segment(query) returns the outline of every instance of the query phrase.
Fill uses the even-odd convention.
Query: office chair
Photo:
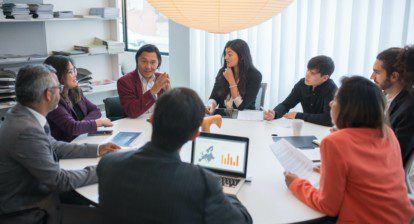
[[[112,121],[118,120],[124,118],[125,116],[125,114],[122,106],[121,105],[120,100],[118,96],[114,97],[110,97],[103,100],[105,106],[106,116],[106,117]]]
[[[260,110],[261,107],[263,107],[265,99],[266,92],[267,88],[267,83],[261,83],[261,86],[258,93],[256,98],[255,105],[256,110]]]

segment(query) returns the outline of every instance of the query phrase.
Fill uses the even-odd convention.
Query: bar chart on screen
[[[221,155],[221,164],[223,165],[234,166],[238,166],[239,164],[239,156],[237,155],[234,160],[233,158],[235,157],[230,156],[229,152],[227,155]]]

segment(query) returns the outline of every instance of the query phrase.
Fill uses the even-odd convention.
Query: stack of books
[[[74,18],[74,16],[73,11],[56,11],[58,12],[54,12],[54,17],[57,18]]]
[[[94,44],[80,45],[75,45],[74,48],[76,50],[83,51],[90,54],[103,54],[108,53],[107,48],[105,45],[101,45],[93,43]]]
[[[78,85],[81,89],[84,92],[88,92],[92,91],[93,87],[92,86],[92,74],[89,70],[82,68],[77,68],[77,79]]]
[[[0,104],[3,105],[11,105],[15,103],[15,96],[16,98],[15,91],[15,87],[16,75],[17,74],[12,71],[4,70],[0,70]]]
[[[29,6],[26,4],[8,3],[4,3],[3,5],[2,3],[3,12],[7,19],[16,19],[25,20],[29,20],[33,17],[30,15]]]
[[[31,13],[33,17],[33,18],[44,19],[52,19],[53,17],[53,7],[55,7],[51,4],[29,4],[30,15]]]
[[[110,19],[117,19],[119,16],[119,11],[117,8],[111,7],[105,7],[103,8],[91,8],[88,15],[99,16],[103,18]]]
[[[109,54],[114,54],[123,53],[125,48],[125,46],[123,42],[114,41],[110,40],[103,40],[99,38],[95,38],[94,42],[95,44],[104,45],[107,47],[107,50]]]

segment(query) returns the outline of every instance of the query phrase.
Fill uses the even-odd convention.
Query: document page
[[[263,120],[264,116],[264,112],[263,111],[255,110],[245,110],[241,111],[238,111],[238,114],[237,119],[240,120],[248,120],[259,121]]]
[[[314,164],[303,154],[299,150],[292,146],[289,142],[284,139],[282,139],[270,145],[272,151],[284,169],[289,172],[296,174],[300,178],[308,180],[314,187],[319,187],[319,180],[320,176],[318,172],[313,171]]]

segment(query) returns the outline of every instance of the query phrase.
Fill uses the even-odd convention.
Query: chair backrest
[[[120,102],[120,100],[118,96],[114,97],[110,97],[103,100],[105,106],[106,116],[106,117],[112,121],[118,120],[124,118],[125,116],[125,114],[122,106]]]
[[[414,163],[414,153],[411,153],[408,160],[405,165],[404,169],[405,171],[405,176],[408,193],[413,194],[414,194],[413,189],[413,187],[411,183],[414,182],[414,171],[413,167]],[[409,180],[412,179],[411,181]]]
[[[263,107],[265,99],[266,92],[267,88],[267,83],[261,83],[261,88],[260,88],[256,98],[255,107],[258,111],[261,107]]]

